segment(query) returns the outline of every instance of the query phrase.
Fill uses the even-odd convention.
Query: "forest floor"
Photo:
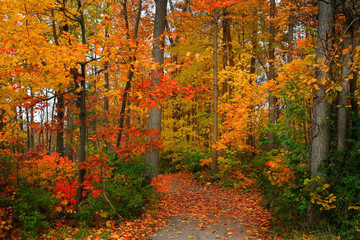
[[[159,190],[166,192],[160,199],[156,207],[151,208],[139,218],[133,221],[124,221],[117,225],[113,225],[109,220],[103,228],[92,229],[83,236],[80,228],[64,239],[69,239],[82,238],[81,235],[86,239],[150,239],[154,240],[173,239],[204,239],[208,240],[215,239],[270,239],[268,233],[271,214],[259,205],[260,199],[260,195],[256,193],[239,194],[237,190],[226,190],[210,184],[202,185],[195,181],[192,174],[185,172],[174,173],[176,174],[165,175],[160,178]]]
[[[161,206],[166,211],[174,211],[167,226],[158,231],[151,239],[155,240],[170,239],[204,239],[208,240],[217,239],[270,239],[268,235],[270,214],[266,210],[259,206],[259,195],[253,193],[240,195],[233,190],[226,190],[210,185],[201,185],[193,180],[192,174],[181,172],[183,173],[172,174],[169,182],[170,188],[166,196],[164,195],[165,205]]]

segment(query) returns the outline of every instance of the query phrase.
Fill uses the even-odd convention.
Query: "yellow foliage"
[[[6,239],[6,237],[9,232],[13,227],[12,223],[13,221],[13,217],[11,209],[11,207],[1,207],[0,210],[0,238],[2,239]]]
[[[327,196],[326,198],[322,198],[319,194],[314,193],[310,193],[311,197],[311,202],[316,204],[321,205],[320,211],[321,210],[328,210],[336,208],[337,207],[333,204],[336,200],[336,195],[335,197],[332,193]]]

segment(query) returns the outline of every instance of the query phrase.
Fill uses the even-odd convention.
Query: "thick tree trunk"
[[[214,39],[213,48],[213,139],[212,143],[213,143],[212,149],[213,147],[212,158],[212,169],[215,173],[218,169],[218,152],[216,148],[216,146],[218,138],[218,117],[217,113],[218,107],[218,69],[217,71],[218,65],[217,60],[218,38],[218,12],[217,8],[215,8],[214,13],[214,26],[213,35]]]
[[[351,47],[353,51],[351,54],[355,52],[356,47],[359,46],[360,33],[359,28],[360,30],[360,13],[357,11],[360,7],[360,2],[355,0],[343,0],[339,2],[343,10],[344,14],[346,18],[347,28],[345,29],[348,31],[344,34],[348,35],[349,33],[351,39],[349,43],[344,42]],[[349,83],[348,88],[351,105],[352,110],[354,111],[355,115],[359,115],[359,108],[358,103],[355,92],[358,88],[356,83],[358,76],[358,68],[354,68],[356,69],[351,72],[347,74],[353,74],[352,78],[348,79]],[[356,135],[356,127],[353,127],[353,133],[349,132],[349,136],[353,137],[356,140],[360,137]],[[344,56],[344,61],[346,60],[347,56]],[[349,65],[348,68],[352,68]],[[350,58],[351,61],[351,55]]]
[[[337,150],[341,151],[346,149],[346,144],[347,124],[348,120],[347,111],[345,107],[347,104],[347,96],[349,88],[348,75],[349,77],[350,71],[351,56],[350,51],[346,53],[345,53],[343,57],[342,70],[342,80],[341,85],[342,89],[339,96],[339,100],[338,105],[339,105],[338,112],[338,116],[337,139]],[[351,39],[347,36],[344,41],[344,48],[349,48],[351,45]]]
[[[162,36],[165,30],[166,20],[166,12],[167,0],[156,0],[156,6],[155,21],[153,38],[156,40],[153,46],[152,55],[155,61],[159,66],[155,73],[154,71],[151,80],[155,89],[158,85],[163,72],[162,65],[164,61],[164,39]],[[148,127],[149,130],[158,130],[158,137],[149,137],[148,141],[150,142],[155,139],[159,139],[161,131],[161,111],[162,113],[160,102],[158,107],[151,107],[149,114],[149,118]],[[149,171],[149,178],[150,182],[158,173],[159,159],[159,148],[154,146],[150,144],[149,148],[146,153],[146,162],[154,168]]]
[[[319,66],[316,69],[317,84],[319,89],[313,97],[313,107],[312,130],[311,152],[310,169],[311,175],[312,177],[320,173],[319,167],[328,155],[329,149],[329,126],[328,121],[330,106],[326,98],[326,91],[324,82],[329,81],[331,77],[329,62],[329,56],[330,48],[332,45],[332,25],[334,22],[334,4],[332,0],[319,1],[318,10],[319,8],[318,19],[319,24],[318,27],[318,41],[316,61]]]
[[[275,17],[275,0],[270,0],[270,25],[269,30],[270,34],[269,45],[269,72],[268,77],[269,75],[269,81],[274,81],[275,79],[275,49],[274,45],[275,39],[275,23],[273,22]],[[269,93],[269,120],[271,124],[276,124],[276,96],[273,95],[271,91]],[[274,133],[270,130],[268,133],[268,138],[267,151],[271,151],[275,147],[274,143],[275,139]]]

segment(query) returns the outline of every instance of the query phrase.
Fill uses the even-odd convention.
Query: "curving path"
[[[162,198],[160,202],[160,212],[162,216],[166,216],[171,219],[165,226],[154,234],[151,238],[152,240],[175,239],[251,239],[271,239],[267,234],[269,227],[270,214],[259,205],[260,195],[251,193],[252,194],[240,195],[234,190],[227,190],[209,185],[201,185],[193,180],[193,176],[189,173],[181,172],[182,173],[171,174],[166,185],[170,187],[168,191]]]

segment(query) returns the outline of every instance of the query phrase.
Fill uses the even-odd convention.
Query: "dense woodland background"
[[[159,173],[169,173],[187,169],[201,182],[214,184],[248,193],[261,190],[263,203],[273,214],[273,232],[285,238],[295,230],[331,234],[347,239],[360,239],[360,120],[359,116],[360,2],[356,0],[232,0],[226,1],[204,0],[122,0],[118,1],[68,0],[2,0],[0,7],[0,237],[9,238],[16,229],[22,237],[36,236],[45,229],[75,222],[91,227],[99,217],[103,221],[137,217],[157,195],[154,190]]]

